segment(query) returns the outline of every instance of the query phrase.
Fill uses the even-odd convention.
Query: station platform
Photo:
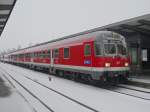
[[[13,85],[11,85],[9,81],[5,78],[7,77],[4,77],[2,73],[0,73],[0,112],[33,112],[33,111],[30,107],[30,106],[27,101],[23,98],[23,95],[22,97],[20,93],[19,95],[19,93]]]
[[[135,76],[131,76],[129,79],[129,84],[134,86],[147,88],[150,89],[150,76],[146,75],[137,75]]]
[[[142,75],[143,76],[132,76],[132,79],[131,80],[136,82],[147,83],[145,84],[150,84],[150,76],[146,76]]]

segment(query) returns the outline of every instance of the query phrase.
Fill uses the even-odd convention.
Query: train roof
[[[45,47],[45,48],[52,43],[55,43],[59,41],[65,41],[67,39],[71,40],[69,39],[76,39],[74,38],[78,39],[81,35],[82,36],[84,37],[80,39],[84,39],[88,38],[86,36],[88,36],[88,37],[91,36],[95,36],[96,39],[96,36],[108,33],[112,33],[112,31],[95,31],[93,32],[83,32],[71,35],[67,36],[57,39],[53,40],[38,44],[28,47],[21,49],[8,53],[9,54],[15,54],[17,51],[17,53],[21,53],[26,52],[29,48],[32,52],[32,48],[34,52],[35,51],[38,49],[39,50]],[[86,35],[84,36],[82,35]]]

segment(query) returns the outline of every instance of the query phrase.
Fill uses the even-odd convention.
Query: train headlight
[[[125,62],[125,67],[128,67],[129,65],[129,63],[127,62]]]
[[[110,67],[111,64],[109,63],[105,63],[105,67]]]

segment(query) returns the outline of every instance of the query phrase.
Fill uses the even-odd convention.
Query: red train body
[[[125,38],[119,34],[109,31],[98,31],[96,32],[90,33],[76,36],[69,38],[48,42],[47,43],[31,47],[16,51],[5,55],[7,61],[16,64],[20,64],[34,68],[44,68],[49,69],[50,72],[53,73],[61,75],[69,73],[69,75],[73,78],[77,77],[82,79],[89,80],[94,80],[109,81],[116,77],[127,78],[129,73],[129,68],[130,60],[127,52],[127,48],[125,40]]]

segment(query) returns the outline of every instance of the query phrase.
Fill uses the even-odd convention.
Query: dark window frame
[[[51,50],[49,48],[47,51],[47,58],[51,58]]]
[[[89,44],[85,44],[84,47],[84,56],[91,56],[91,52],[92,54],[91,49],[91,45]],[[89,46],[89,50],[90,49],[88,53],[87,54],[87,50],[86,47]]]
[[[69,59],[70,57],[70,48],[69,47],[65,47],[64,49],[63,47],[63,58],[65,59]],[[65,49],[68,49],[68,56],[66,58],[65,55]]]

